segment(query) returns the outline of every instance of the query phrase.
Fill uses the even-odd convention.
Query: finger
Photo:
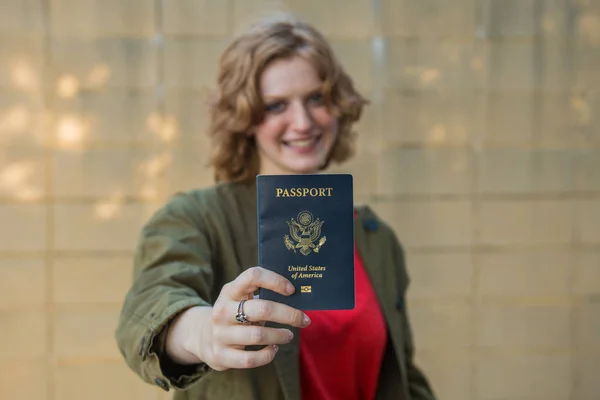
[[[243,303],[243,312],[247,317],[248,321],[253,322],[268,321],[296,327],[301,328],[308,326],[310,324],[310,320],[306,314],[301,311],[290,306],[269,300],[257,299],[252,299]],[[239,303],[232,303],[231,308],[228,314],[233,316],[233,321],[235,321],[235,317]]]
[[[240,325],[236,326],[228,326],[224,329],[220,330],[218,337],[219,342],[226,345],[242,345],[246,346],[251,345],[262,345],[285,344],[290,342],[293,338],[293,333],[287,329],[265,327],[259,326]]]
[[[260,288],[265,288],[286,296],[292,294],[295,290],[291,282],[275,272],[259,267],[252,267],[243,272],[234,280],[225,285],[224,289],[230,298],[236,300],[246,299]]]
[[[248,351],[227,347],[222,349],[215,354],[215,364],[228,368],[233,368],[244,369],[260,367],[269,363],[273,360],[278,350],[278,345],[271,345],[257,351]]]

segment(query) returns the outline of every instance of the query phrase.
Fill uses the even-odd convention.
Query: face
[[[265,119],[251,132],[255,135],[260,161],[260,174],[293,174],[316,173],[326,161],[336,139],[338,123],[336,119],[325,106],[321,92],[322,84],[313,66],[307,61],[299,57],[276,60],[265,69],[260,79],[260,88],[265,106]]]

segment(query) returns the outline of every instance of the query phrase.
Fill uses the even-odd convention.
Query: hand
[[[278,345],[290,342],[294,336],[289,329],[264,327],[264,322],[269,321],[300,328],[310,325],[310,319],[301,311],[280,303],[253,298],[253,293],[259,288],[266,288],[283,295],[290,295],[294,293],[294,286],[286,279],[280,275],[260,267],[253,267],[243,272],[235,280],[224,285],[209,315],[206,307],[196,307],[205,309],[207,317],[201,322],[196,317],[195,329],[187,329],[188,334],[183,346],[187,352],[193,354],[213,369],[220,371],[232,368],[253,368],[268,364],[273,360],[278,349]],[[251,324],[243,324],[235,320],[241,300],[245,300],[243,307],[243,312]],[[263,349],[256,351],[244,350],[247,345],[266,345]],[[198,327],[204,328],[198,336]]]

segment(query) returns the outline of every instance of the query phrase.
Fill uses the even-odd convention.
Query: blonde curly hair
[[[285,15],[262,20],[235,38],[225,50],[220,58],[216,92],[210,107],[210,122],[208,133],[212,141],[212,153],[209,162],[213,169],[216,182],[253,182],[260,168],[258,155],[254,138],[247,133],[264,119],[264,106],[260,91],[260,77],[267,66],[274,60],[296,56],[301,56],[313,65],[323,82],[323,95],[326,105],[338,119],[339,129],[337,137],[324,168],[333,161],[340,163],[351,157],[354,151],[355,136],[351,126],[360,119],[363,108],[368,102],[355,88],[352,79],[344,70],[324,36],[309,24],[289,15]]]

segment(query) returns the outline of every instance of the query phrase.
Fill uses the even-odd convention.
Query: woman
[[[413,363],[413,349],[410,326],[403,301],[408,282],[401,248],[391,229],[366,206],[356,208],[356,309],[349,311],[302,311],[277,303],[256,298],[252,295],[260,286],[289,296],[294,288],[284,277],[255,266],[257,258],[256,200],[255,175],[320,173],[331,163],[349,159],[353,144],[352,125],[358,120],[366,101],[355,89],[322,35],[306,24],[297,20],[277,19],[260,22],[233,41],[222,56],[210,131],[214,141],[213,164],[217,182],[214,187],[177,194],[148,221],[141,233],[135,259],[135,280],[126,298],[116,334],[118,345],[129,366],[143,379],[166,390],[174,387],[176,399],[434,399],[429,383]],[[238,318],[244,313],[249,323]]]

